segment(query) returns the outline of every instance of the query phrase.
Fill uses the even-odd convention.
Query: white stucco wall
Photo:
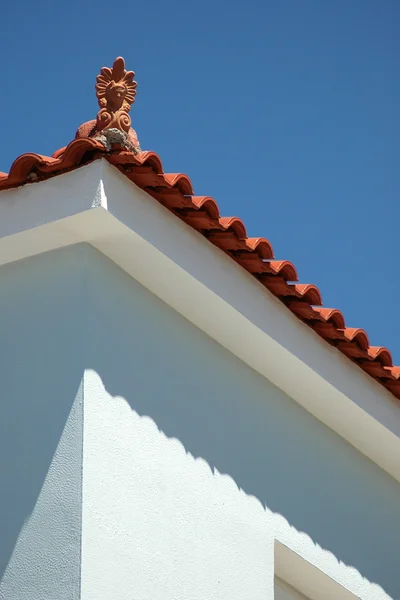
[[[0,271],[0,309],[11,316],[2,326],[2,370],[8,375],[2,385],[1,422],[15,422],[18,435],[7,427],[0,441],[1,472],[8,494],[0,500],[1,514],[12,523],[0,548],[7,599],[80,598],[105,600],[178,600],[272,599],[274,583],[274,542],[276,538],[318,557],[319,567],[363,598],[400,597],[397,557],[400,549],[400,485],[262,377],[169,308],[103,256],[88,246],[78,246],[16,263]],[[33,574],[31,556],[39,557]],[[35,594],[25,592],[32,583]]]
[[[148,292],[102,256],[88,253],[90,302],[88,371],[85,381],[85,431],[83,475],[83,554],[82,591],[87,599],[92,591],[104,598],[123,599],[129,589],[133,597],[169,599],[271,598],[273,582],[273,536],[287,526],[286,521],[309,542],[326,550],[325,567],[332,563],[348,565],[346,575],[363,597],[379,597],[380,586],[390,595],[400,597],[397,557],[400,549],[400,487],[393,479],[261,377]],[[118,573],[118,589],[109,573]],[[363,577],[377,586],[362,586]]]
[[[80,596],[81,496],[82,444],[82,369],[83,363],[82,340],[83,323],[82,298],[83,270],[77,262],[77,250],[55,254],[48,254],[0,268],[0,600],[77,600]]]

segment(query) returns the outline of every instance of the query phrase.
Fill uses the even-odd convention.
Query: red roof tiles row
[[[28,153],[19,157],[14,161],[9,174],[0,173],[0,190],[16,187],[31,182],[40,181],[79,167],[101,157],[105,158],[132,181],[228,255],[256,278],[300,319],[331,345],[335,347],[393,394],[396,398],[400,399],[400,366],[394,366],[390,352],[384,347],[370,346],[365,330],[346,327],[343,314],[337,309],[322,308],[321,292],[315,285],[297,283],[298,277],[294,265],[289,261],[275,260],[271,244],[266,238],[248,238],[244,223],[237,217],[220,217],[218,206],[213,198],[206,196],[194,196],[191,181],[185,174],[164,174],[160,157],[153,152],[142,152],[138,154],[115,148],[109,153],[100,142],[89,138],[74,139],[67,147],[59,150],[51,157]]]

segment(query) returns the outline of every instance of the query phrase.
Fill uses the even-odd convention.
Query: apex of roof
[[[248,238],[244,223],[237,217],[221,217],[216,201],[208,196],[195,196],[190,179],[184,174],[164,173],[161,160],[156,153],[141,151],[136,132],[131,128],[130,109],[135,99],[137,85],[133,71],[126,71],[124,59],[118,56],[111,68],[103,67],[97,77],[96,92],[100,108],[96,119],[82,124],[78,129],[74,140],[67,146],[59,149],[50,157],[32,153],[23,154],[14,161],[8,174],[0,172],[0,191],[29,183],[42,181],[74,169],[103,157],[120,170],[123,174],[228,255],[251,274],[296,315],[328,343],[336,348],[391,392],[396,398],[400,399],[400,366],[394,366],[390,351],[383,347],[371,346],[367,334],[363,329],[347,327],[343,315],[339,310],[323,307],[321,292],[314,284],[299,284],[295,266],[287,260],[276,260],[270,242],[264,238]]]

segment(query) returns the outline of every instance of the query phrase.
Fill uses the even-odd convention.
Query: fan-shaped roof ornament
[[[108,148],[117,144],[137,153],[141,150],[136,133],[131,127],[131,119],[129,113],[131,106],[135,100],[137,83],[134,79],[135,72],[125,70],[125,60],[121,57],[116,57],[112,68],[106,67],[101,68],[100,74],[97,76],[95,89],[100,109],[95,120],[82,124],[77,131],[76,137],[91,137],[99,140]]]

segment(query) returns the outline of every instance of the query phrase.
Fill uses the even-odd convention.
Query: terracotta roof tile
[[[248,238],[244,223],[238,217],[221,217],[217,203],[210,196],[194,196],[191,181],[185,174],[165,174],[159,156],[152,152],[130,152],[114,146],[112,151],[107,151],[103,144],[90,138],[80,137],[49,157],[31,153],[24,154],[15,160],[8,174],[0,172],[0,190],[3,190],[46,179],[79,167],[102,157],[115,166],[127,177],[190,226],[194,228],[256,278],[290,310],[328,343],[336,348],[382,385],[400,400],[400,366],[394,366],[390,352],[384,347],[370,346],[365,330],[346,327],[344,316],[339,310],[322,307],[322,298],[319,289],[314,285],[297,283],[298,278],[295,266],[289,261],[275,260],[271,244],[266,238]]]

